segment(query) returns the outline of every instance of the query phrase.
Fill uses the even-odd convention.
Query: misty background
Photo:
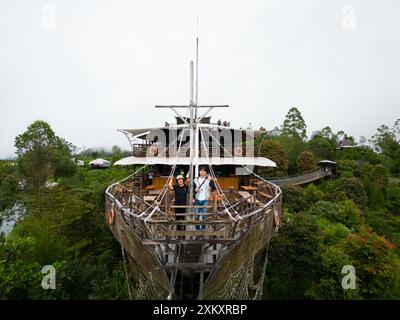
[[[116,129],[164,126],[165,121],[171,122],[174,116],[171,111],[155,109],[155,104],[187,104],[189,100],[189,61],[195,58],[195,42],[198,16],[200,45],[199,69],[199,104],[230,104],[230,109],[215,110],[212,118],[230,121],[232,127],[246,127],[250,121],[254,128],[264,127],[268,130],[281,125],[290,107],[298,107],[308,126],[308,134],[329,125],[334,131],[343,130],[357,139],[362,135],[369,138],[380,124],[392,125],[400,115],[400,32],[400,0],[374,0],[344,1],[336,0],[184,1],[74,0],[64,1],[0,0],[0,159],[14,156],[14,137],[25,131],[29,124],[39,119],[49,122],[55,132],[80,148],[121,146],[124,150],[129,148],[128,140]]]

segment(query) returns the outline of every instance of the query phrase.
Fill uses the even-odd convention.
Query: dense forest
[[[369,141],[362,136],[359,141],[342,131],[334,132],[327,126],[307,137],[307,126],[299,110],[291,108],[281,126],[266,132],[254,142],[259,156],[266,156],[277,163],[277,167],[259,170],[259,174],[269,178],[300,174],[314,170],[319,160],[331,160],[337,163],[336,175],[332,178],[304,186],[283,186],[284,218],[282,226],[270,243],[264,288],[264,299],[400,299],[400,120],[379,127]],[[128,299],[128,293],[120,246],[107,227],[104,220],[104,191],[107,186],[125,177],[132,172],[132,168],[112,167],[101,171],[75,165],[77,159],[88,161],[100,155],[95,149],[78,154],[74,146],[55,134],[47,122],[36,121],[15,139],[17,161],[0,161],[0,220],[9,220],[17,209],[21,215],[9,236],[0,235],[0,299]],[[53,265],[57,271],[57,290],[43,290],[40,284],[44,275],[41,271],[44,265]],[[356,274],[356,289],[343,290],[341,283],[343,277],[342,268],[347,265],[355,266]],[[124,156],[121,149],[115,146],[107,159],[113,162]]]

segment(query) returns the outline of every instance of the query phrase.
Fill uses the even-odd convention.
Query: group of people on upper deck
[[[218,127],[219,126],[223,125],[222,126],[226,127],[230,127],[230,122],[224,121],[223,122],[219,119],[217,122]]]

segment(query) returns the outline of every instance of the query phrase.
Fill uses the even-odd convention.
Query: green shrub
[[[337,199],[337,195],[341,192],[345,194],[347,199],[353,200],[359,208],[364,208],[367,204],[368,200],[366,192],[362,183],[358,178],[354,177],[346,178],[348,177],[343,177],[335,181],[335,186],[333,192],[330,196],[332,200],[343,200],[341,199]]]
[[[400,187],[395,185],[396,184],[390,184],[387,191],[386,198],[386,206],[391,213],[395,214],[400,215]]]
[[[306,172],[311,171],[316,169],[316,161],[315,156],[312,152],[308,151],[302,151],[297,158],[296,162],[297,164],[297,168],[299,172]]]
[[[283,204],[285,208],[292,212],[299,212],[303,210],[305,205],[303,196],[304,190],[299,186],[287,185],[282,187],[283,195]]]
[[[357,280],[357,285],[361,296],[365,299],[400,299],[400,259],[393,253],[394,245],[385,239],[368,229],[361,229],[359,233],[349,235],[347,239],[341,241],[338,245],[351,259],[351,264],[355,267]]]
[[[317,219],[317,222],[323,234],[323,240],[324,244],[329,245],[333,245],[337,243],[341,240],[347,237],[347,236],[350,232],[351,231],[347,227],[340,223],[334,223],[330,222],[327,218],[321,217]]]
[[[350,160],[344,159],[346,160],[339,160],[337,161],[338,167],[337,165],[337,170],[341,177],[346,177],[348,178],[354,176],[354,175],[356,168],[356,163],[354,160]]]
[[[324,193],[320,190],[312,183],[305,188],[304,193],[304,201],[305,203],[308,207],[323,199],[324,197]]]

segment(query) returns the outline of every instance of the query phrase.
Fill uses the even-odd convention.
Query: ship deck
[[[195,220],[195,209],[201,207],[192,205],[184,206],[174,206],[173,192],[163,189],[146,188],[142,189],[136,186],[135,178],[131,178],[120,183],[110,186],[106,193],[108,210],[114,210],[115,214],[128,226],[130,230],[143,245],[149,247],[158,262],[159,268],[166,270],[172,269],[202,271],[212,270],[221,256],[225,254],[229,246],[237,242],[268,215],[274,217],[275,224],[281,212],[281,190],[277,186],[259,179],[252,179],[248,185],[239,186],[236,190],[230,189],[212,193],[206,213],[202,213],[202,221]],[[182,244],[192,247],[193,254],[187,254],[184,258],[178,251]],[[180,214],[175,214],[175,208],[182,208],[186,208],[186,213]],[[204,226],[204,230],[197,230],[195,226]],[[182,214],[182,219],[177,218]]]

